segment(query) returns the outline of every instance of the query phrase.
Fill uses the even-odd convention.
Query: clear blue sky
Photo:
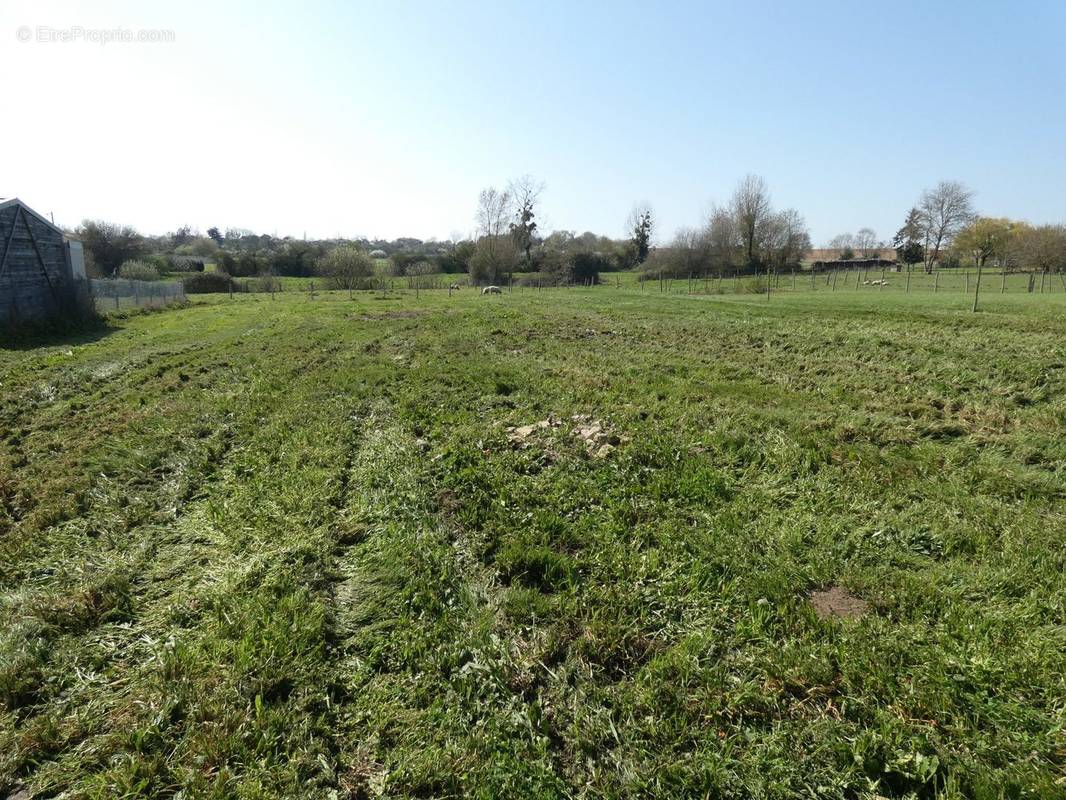
[[[478,189],[528,173],[545,182],[544,226],[620,236],[630,206],[643,199],[653,204],[663,242],[680,226],[698,224],[748,171],[766,177],[778,207],[795,206],[807,219],[815,244],[865,225],[888,239],[923,188],[941,179],[959,179],[975,190],[980,211],[1043,222],[1066,220],[1066,2],[555,3],[335,2],[5,2],[0,8],[0,70],[4,75],[5,121],[0,132],[0,196],[19,196],[66,224],[93,217],[131,223],[147,233],[172,230],[180,224],[237,226],[281,234],[445,237],[471,231]],[[171,29],[175,40],[167,43],[19,42],[16,31],[22,27]]]

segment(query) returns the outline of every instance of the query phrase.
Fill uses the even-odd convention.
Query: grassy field
[[[25,788],[33,797],[111,798],[624,797],[1053,797],[1066,795],[1066,486],[1066,295],[989,294],[979,315],[963,293],[831,292],[685,297],[625,287],[516,292],[483,298],[468,290],[379,299],[320,293],[195,298],[190,307],[118,319],[91,335],[0,349],[0,797]]]

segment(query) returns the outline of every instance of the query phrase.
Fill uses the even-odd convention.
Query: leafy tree
[[[212,239],[205,237],[196,237],[175,248],[175,253],[182,255],[195,256],[209,258],[215,256],[219,251],[219,247]]]
[[[1017,226],[1010,219],[1002,218],[979,217],[958,232],[953,243],[953,248],[959,256],[973,258],[975,266],[983,267],[989,258],[1004,259]]]
[[[922,262],[925,256],[924,240],[921,214],[918,208],[914,207],[908,213],[903,226],[897,231],[893,239],[893,247],[896,251],[898,260],[905,265],[911,265]]]
[[[224,243],[224,238],[218,227],[210,227],[207,232],[207,236],[211,239],[221,248]]]
[[[469,265],[476,249],[476,244],[468,239],[456,243],[451,249],[439,255],[437,260],[442,272],[449,273],[460,273],[469,271]]]
[[[103,221],[86,220],[77,228],[76,233],[96,268],[105,276],[114,276],[124,262],[137,259],[144,254],[145,248],[143,239],[134,228]]]
[[[193,235],[191,227],[189,225],[185,225],[178,228],[172,236],[172,247],[176,248],[184,244],[192,239]]]

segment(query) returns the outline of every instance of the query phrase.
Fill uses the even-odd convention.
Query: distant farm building
[[[839,270],[853,269],[862,270],[881,270],[898,271],[898,265],[896,261],[882,258],[856,258],[858,259],[819,260],[811,262],[812,269],[816,271]]]
[[[81,242],[67,240],[60,228],[16,198],[0,202],[0,322],[16,322],[75,315],[88,305],[88,294]]]
[[[840,261],[847,248],[828,248],[814,248],[808,252],[806,259],[811,262],[821,262]],[[883,245],[870,248],[866,254],[866,258],[878,258],[891,261],[895,261],[897,257],[896,251],[891,246]],[[864,254],[860,248],[850,248],[855,258],[862,259]]]

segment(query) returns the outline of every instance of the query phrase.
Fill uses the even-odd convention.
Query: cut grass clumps
[[[983,314],[971,315],[962,293],[840,292],[748,294],[727,292],[694,296],[610,287],[511,292],[487,302],[475,293],[390,294],[388,314],[369,296],[317,291],[207,298],[161,315],[123,317],[95,335],[0,350],[0,793],[76,797],[1052,797],[1061,795],[1064,653],[1063,507],[1066,301],[1058,295],[991,296]]]

